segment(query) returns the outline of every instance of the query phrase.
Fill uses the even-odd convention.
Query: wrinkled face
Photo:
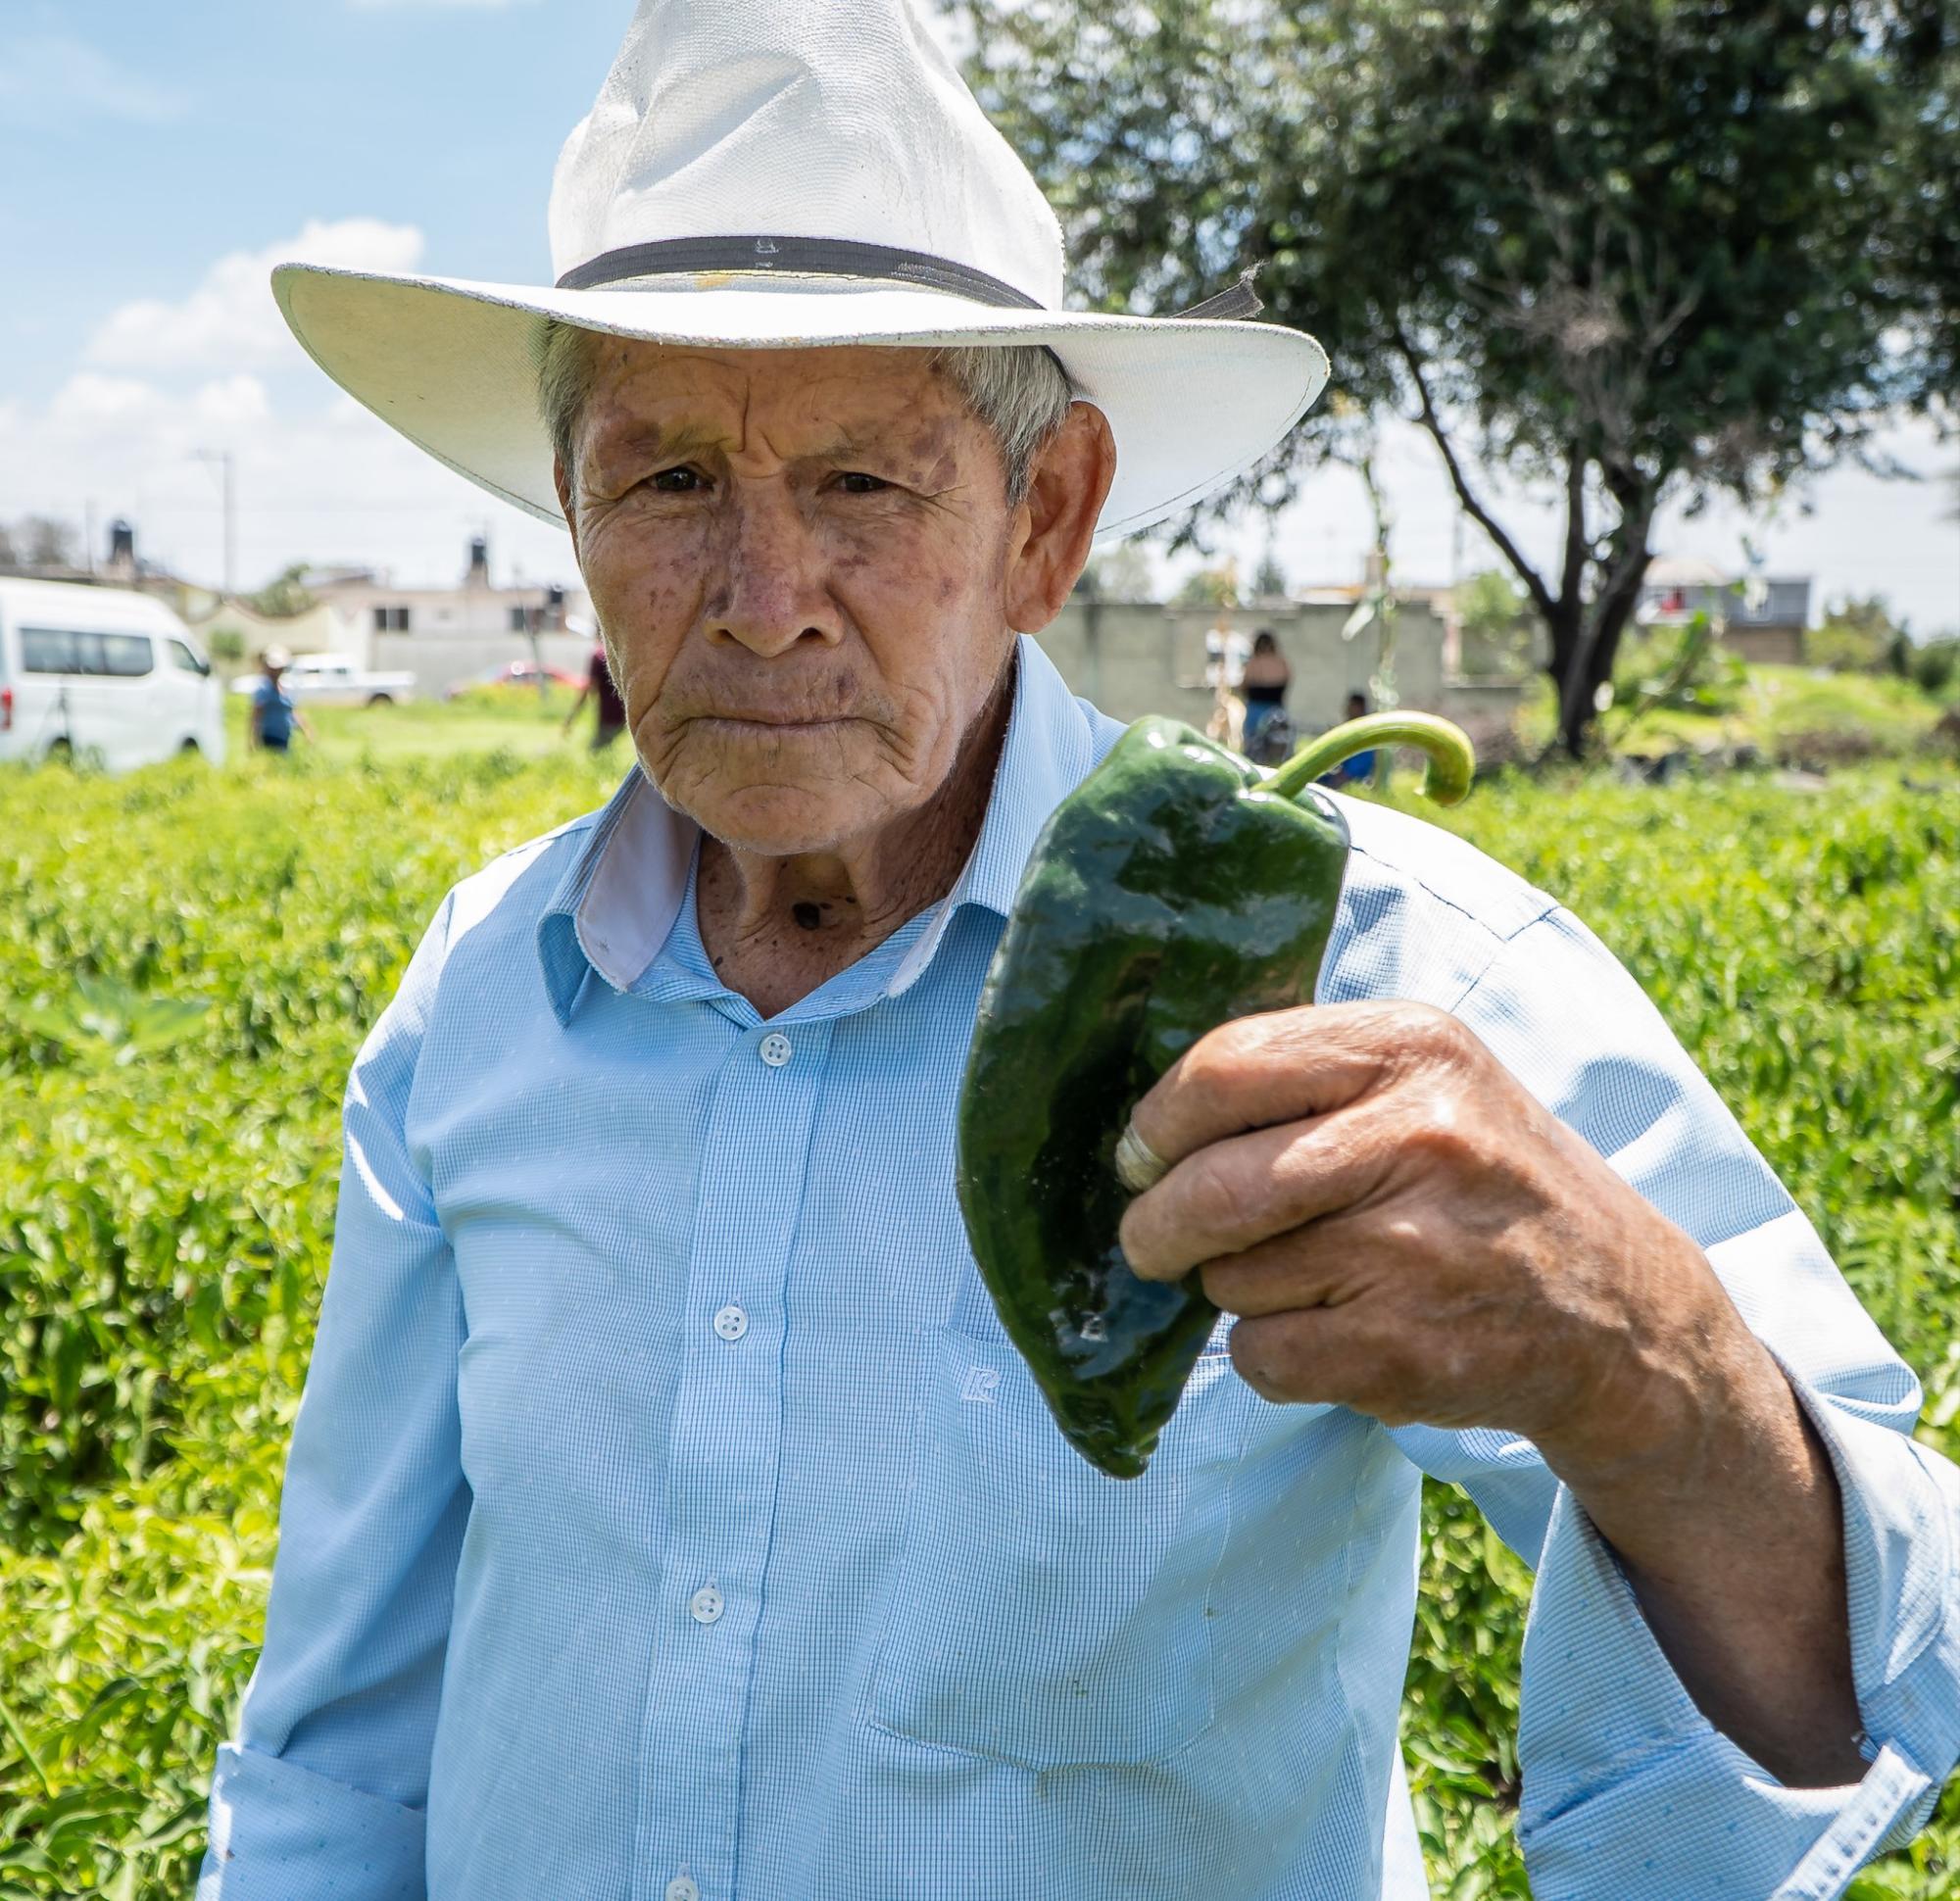
[[[1001,677],[1013,642],[1003,583],[1025,510],[1008,511],[998,446],[918,350],[850,347],[792,350],[703,350],[610,338],[598,341],[595,388],[578,423],[567,514],[642,762],[666,799],[726,844],[767,854],[826,851],[871,835],[941,788]]]

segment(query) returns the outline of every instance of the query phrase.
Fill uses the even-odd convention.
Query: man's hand
[[[1669,1348],[1691,1348],[1731,1305],[1701,1252],[1524,1090],[1470,1031],[1445,1012],[1403,1002],[1367,1002],[1279,1011],[1224,1024],[1191,1049],[1136,1107],[1136,1131],[1172,1170],[1129,1208],[1120,1238],[1139,1276],[1170,1281],[1195,1268],[1208,1296],[1242,1318],[1231,1339],[1241,1376],[1269,1399],[1339,1402],[1391,1424],[1506,1428],[1579,1467],[1673,1437],[1697,1395],[1680,1389]]]
[[[1528,1093],[1464,1025],[1425,1005],[1374,1001],[1285,1010],[1227,1023],[1196,1044],[1136,1106],[1135,1132],[1171,1169],[1126,1211],[1120,1241],[1138,1275],[1169,1282],[1195,1269],[1212,1301],[1241,1317],[1230,1338],[1237,1371],[1269,1400],[1336,1402],[1390,1424],[1498,1428],[1531,1439],[1621,1556],[1661,1645],[1709,1720],[1792,1784],[1826,1785],[1858,1778],[1839,1505],[1831,1464],[1778,1365],[1742,1320],[1701,1250]]]

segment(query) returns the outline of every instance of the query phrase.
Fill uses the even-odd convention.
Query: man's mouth
[[[692,723],[711,730],[723,729],[787,736],[823,731],[855,723],[845,716],[809,719],[759,712],[718,712],[696,715]]]

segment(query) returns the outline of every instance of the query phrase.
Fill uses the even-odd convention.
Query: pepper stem
[[[1261,789],[1290,800],[1336,765],[1357,754],[1380,746],[1403,746],[1421,750],[1428,761],[1420,792],[1441,805],[1457,804],[1469,792],[1476,765],[1473,744],[1457,725],[1439,716],[1415,711],[1372,713],[1348,721],[1306,743],[1263,780]]]

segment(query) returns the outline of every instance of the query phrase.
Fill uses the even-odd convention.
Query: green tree
[[[1254,600],[1271,601],[1283,601],[1288,595],[1288,575],[1269,547],[1254,572],[1251,590]]]
[[[1812,663],[1839,671],[1905,672],[1910,666],[1911,651],[1905,628],[1894,620],[1884,597],[1875,595],[1833,602],[1822,624],[1806,637],[1806,654]]]
[[[294,617],[310,610],[317,604],[317,597],[301,583],[310,564],[301,562],[289,565],[281,573],[256,593],[247,597],[247,604],[258,613],[270,617]]]
[[[1085,570],[1078,590],[1103,600],[1134,603],[1152,602],[1158,598],[1158,584],[1153,561],[1148,548],[1138,541],[1126,541],[1094,558]]]
[[[1241,590],[1236,562],[1229,561],[1195,570],[1185,578],[1172,598],[1173,605],[1232,608],[1241,605]]]
[[[1937,0],[1813,7],[1803,0],[1454,0],[1446,7],[1378,0],[974,0],[976,89],[1043,179],[1070,230],[1079,291],[1103,310],[1173,311],[1252,265],[1273,316],[1321,337],[1351,411],[1331,406],[1218,506],[1284,500],[1304,462],[1366,418],[1394,410],[1429,431],[1457,492],[1544,621],[1564,747],[1581,753],[1639,590],[1658,511],[1725,490],[1752,503],[1858,447],[1897,405],[1930,403],[1939,386],[1945,292],[1917,183],[1952,158],[1929,130],[1950,115],[1948,31]],[[1541,563],[1504,525],[1492,475],[1556,498],[1565,521],[1555,560]]]
[[[1501,569],[1488,569],[1470,577],[1454,589],[1462,670],[1466,675],[1514,677],[1528,672],[1532,664],[1534,619],[1529,599],[1513,574]]]
[[[1911,656],[1911,678],[1928,694],[1943,698],[1960,679],[1960,638],[1947,637],[1918,645]]]
[[[1932,387],[1951,393],[1960,388],[1960,247],[1954,236],[1960,229],[1960,8],[1926,4],[1907,9],[1915,77],[1910,129],[1899,158],[1897,173],[1904,212],[1895,237],[1896,278],[1927,342],[1927,373]],[[1960,496],[1960,469],[1951,472]]]
[[[74,532],[71,524],[49,517],[28,514],[10,524],[0,524],[0,564],[30,568],[74,569],[81,564]]]

